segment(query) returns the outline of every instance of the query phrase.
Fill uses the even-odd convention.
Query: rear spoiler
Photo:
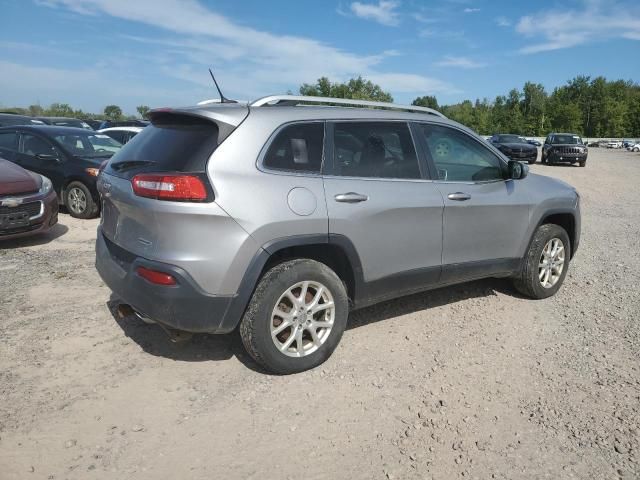
[[[155,119],[169,115],[187,116],[204,119],[214,122],[218,127],[218,143],[220,143],[225,139],[245,120],[249,113],[249,107],[245,104],[234,103],[236,104],[224,103],[226,104],[202,105],[191,107],[165,108],[157,108],[149,111],[147,116],[152,123]]]

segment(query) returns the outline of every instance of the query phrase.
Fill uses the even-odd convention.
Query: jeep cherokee
[[[165,328],[191,332],[226,333],[237,328],[248,353],[266,369],[278,373],[299,372],[319,365],[331,355],[342,337],[350,310],[412,293],[486,277],[512,277],[519,292],[540,300],[558,292],[580,240],[579,196],[572,186],[551,178],[528,173],[528,165],[510,159],[467,128],[428,108],[352,100],[291,96],[271,96],[246,104],[221,104],[150,111],[151,124],[129,142],[107,164],[97,179],[104,207],[96,243],[96,266],[105,283],[144,320],[156,322]]]

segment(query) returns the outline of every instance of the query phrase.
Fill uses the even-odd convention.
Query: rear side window
[[[215,123],[194,117],[174,115],[167,115],[155,120],[153,124],[145,128],[123,146],[121,150],[112,157],[108,169],[118,174],[123,172],[132,173],[140,170],[174,172],[204,172],[209,158],[217,147],[218,133],[218,128]]]
[[[5,150],[13,151],[17,150],[17,133],[13,132],[0,132],[0,151],[4,149]]]
[[[269,169],[316,173],[320,172],[322,163],[324,134],[324,122],[314,122],[289,125],[280,130],[270,145],[263,160],[263,166]]]
[[[407,124],[403,122],[336,122],[334,129],[334,175],[343,176],[406,179],[417,179],[421,178],[420,170],[415,148]]]

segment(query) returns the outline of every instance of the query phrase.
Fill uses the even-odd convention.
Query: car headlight
[[[50,179],[42,175],[40,175],[42,180],[41,185],[39,191],[40,194],[48,194],[52,189],[52,183]]]

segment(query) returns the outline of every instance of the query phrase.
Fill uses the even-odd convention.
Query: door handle
[[[348,203],[357,203],[367,201],[369,197],[365,195],[353,192],[346,192],[348,193],[336,194],[334,197],[335,201],[339,202]]]
[[[472,195],[462,192],[456,192],[454,193],[450,193],[447,198],[451,200],[458,201],[465,201],[470,199]]]

